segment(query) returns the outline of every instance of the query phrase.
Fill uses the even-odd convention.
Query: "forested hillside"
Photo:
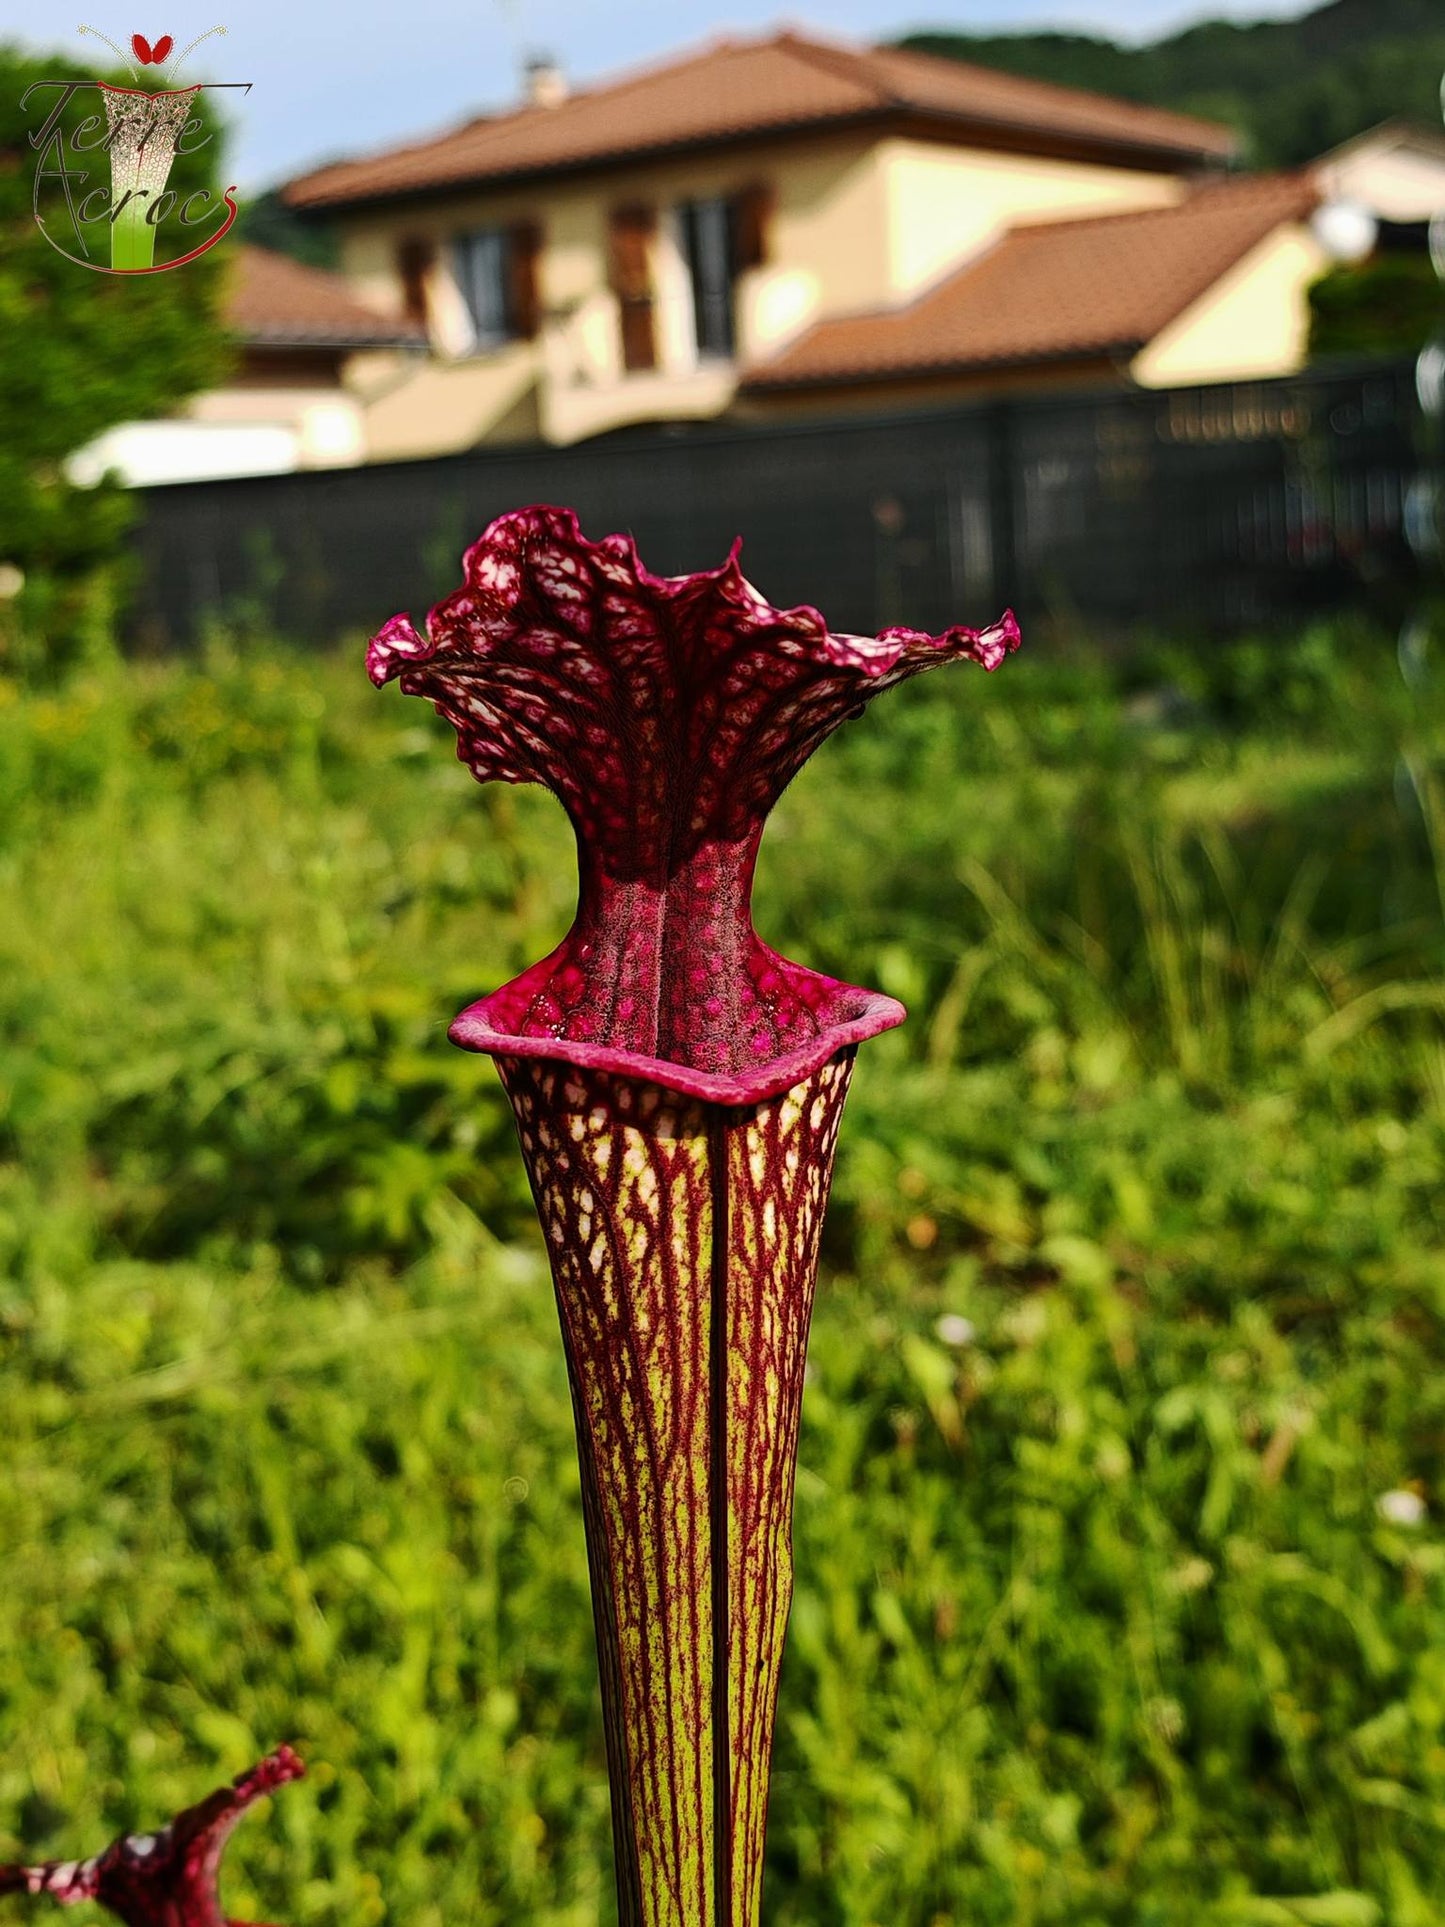
[[[1032,76],[1223,119],[1241,129],[1249,161],[1265,166],[1305,161],[1385,118],[1403,117],[1438,125],[1440,76],[1445,69],[1445,7],[1440,0],[1334,0],[1297,20],[1244,24],[1212,20],[1146,45],[1125,47],[1104,38],[1057,32],[977,37],[940,28],[911,33],[900,44]]]

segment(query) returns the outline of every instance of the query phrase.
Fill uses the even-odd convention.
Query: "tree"
[[[1433,127],[1439,124],[1438,83],[1445,66],[1445,23],[1438,0],[1332,0],[1295,18],[1249,22],[1210,19],[1145,44],[1125,45],[1090,35],[1045,32],[978,36],[941,30],[908,34],[898,44],[1031,77],[1086,88],[1223,121],[1239,131],[1246,161],[1257,166],[1299,165],[1384,120],[1404,117]]]
[[[36,147],[55,89],[26,95],[36,83],[60,80],[91,82],[103,76],[71,60],[0,46],[0,474],[0,562],[24,573],[24,587],[8,607],[0,628],[1,666],[14,670],[68,661],[109,621],[125,578],[125,536],[134,519],[133,505],[113,482],[77,489],[64,475],[65,458],[111,426],[171,414],[186,397],[222,379],[230,359],[219,314],[226,244],[173,271],[128,277],[88,271],[57,251],[35,221]],[[220,130],[208,144],[176,157],[169,184],[183,194],[204,186],[218,193]],[[108,158],[90,154],[90,187],[109,182]],[[65,124],[99,109],[87,90]],[[110,259],[102,221],[96,259]],[[130,75],[105,77],[133,87]]]
[[[256,196],[242,208],[236,230],[237,237],[247,243],[283,254],[309,265],[327,269],[337,269],[340,256],[339,237],[335,226],[309,215],[303,217],[286,206],[278,189],[273,188]]]

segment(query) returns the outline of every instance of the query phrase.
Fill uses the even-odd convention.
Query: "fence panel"
[[[817,602],[837,626],[869,631],[896,621],[925,626],[988,618],[1007,600],[1032,620],[1192,632],[1280,622],[1404,583],[1410,568],[1403,504],[1417,465],[1417,410],[1411,365],[1394,363],[1275,381],[1014,399],[914,414],[775,425],[729,424],[632,432],[567,449],[481,450],[431,460],[152,489],[144,494],[137,638],[158,647],[191,642],[210,618],[246,618],[318,642],[427,605],[456,582],[459,552],[496,513],[533,501],[571,504],[591,534],[630,529],[650,567],[671,573],[714,565],[741,534],[747,573],[775,602]]]

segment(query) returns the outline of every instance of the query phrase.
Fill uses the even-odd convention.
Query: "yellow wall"
[[[272,386],[228,386],[198,394],[186,405],[185,414],[189,420],[213,426],[237,427],[282,426],[295,433],[298,464],[302,466],[337,466],[355,463],[376,452],[367,446],[364,412],[354,397],[334,385],[280,384]]]
[[[1278,228],[1153,340],[1133,361],[1131,373],[1141,385],[1156,387],[1291,374],[1303,366],[1308,348],[1307,287],[1329,264],[1308,227],[1291,225]]]
[[[750,148],[733,154],[703,156],[521,190],[452,197],[425,207],[368,211],[344,219],[341,267],[360,297],[380,312],[398,313],[401,296],[395,265],[398,240],[426,236],[438,245],[431,297],[444,351],[456,332],[446,245],[450,237],[474,227],[538,218],[543,225],[541,293],[544,310],[559,318],[607,291],[607,220],[611,208],[626,199],[648,202],[664,212],[682,200],[727,194],[759,181],[772,183],[777,195],[770,263],[744,277],[740,293],[741,350],[749,357],[819,315],[874,305],[886,298],[889,282],[889,188],[881,147],[860,135]],[[656,246],[662,300],[686,298],[665,221]],[[659,334],[668,340],[668,315],[662,313]]]
[[[540,429],[551,440],[568,441],[631,421],[719,414],[732,398],[733,371],[697,360],[691,337],[691,296],[670,212],[680,200],[732,193],[756,182],[769,182],[777,195],[768,263],[744,276],[738,291],[739,359],[756,359],[821,315],[878,305],[890,288],[889,179],[880,146],[861,135],[762,146],[514,191],[451,197],[428,206],[363,212],[344,221],[341,266],[359,297],[382,313],[400,311],[396,248],[403,238],[426,237],[436,245],[429,295],[436,359],[391,388],[369,408],[368,446],[388,455],[464,447],[523,426],[517,404],[528,385],[537,387]],[[448,259],[448,240],[470,228],[527,219],[542,222],[544,243],[539,272],[543,325],[539,340],[472,356]],[[626,199],[653,203],[661,216],[655,248],[660,366],[655,373],[628,376],[621,368],[616,303],[607,286],[609,210]]]
[[[391,378],[353,386],[360,395],[365,413],[367,451],[371,459],[400,459],[463,450],[484,441],[523,441],[539,439],[536,362],[532,344],[516,343],[488,355],[455,363],[434,360],[400,366]]]
[[[716,414],[731,403],[735,372],[723,363],[698,361],[692,336],[691,297],[673,216],[677,203],[770,183],[776,197],[766,264],[744,275],[737,291],[738,363],[760,360],[819,318],[897,305],[976,253],[1016,220],[1169,203],[1183,192],[1177,177],[853,132],[769,143],[507,191],[471,194],[342,217],[342,269],[361,298],[383,313],[400,310],[396,249],[402,239],[426,237],[436,245],[429,296],[435,358],[387,389],[369,408],[368,445],[388,456],[454,448],[534,431],[560,443],[635,421]],[[476,355],[467,352],[465,318],[449,270],[448,241],[471,227],[540,220],[544,241],[539,270],[543,323],[539,339]],[[628,199],[655,205],[661,215],[654,250],[660,368],[647,374],[628,374],[621,368],[617,308],[607,284],[610,209]],[[534,389],[534,415],[528,418],[523,397]]]
[[[1017,223],[1173,204],[1183,197],[1184,183],[1176,176],[1022,155],[1008,155],[900,139],[883,142],[877,150],[887,186],[889,247],[887,300],[902,301],[988,246],[1009,226]]]
[[[1176,176],[1020,155],[1012,156],[909,139],[874,140],[853,135],[768,145],[517,191],[456,197],[429,207],[361,213],[345,219],[341,266],[361,297],[384,313],[399,312],[396,247],[402,237],[427,236],[438,245],[431,298],[443,353],[459,333],[445,247],[449,237],[472,227],[541,218],[545,240],[541,273],[544,308],[566,311],[606,289],[607,212],[621,200],[638,199],[666,211],[682,200],[726,194],[760,180],[773,184],[777,198],[768,265],[745,276],[739,296],[742,357],[760,355],[816,318],[891,305],[981,249],[1013,221],[1171,203],[1184,191]],[[656,247],[661,302],[687,297],[665,220]],[[669,336],[665,310],[660,335]]]

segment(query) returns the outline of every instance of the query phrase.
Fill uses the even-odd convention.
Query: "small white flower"
[[[1406,1489],[1394,1489],[1381,1494],[1377,1501],[1377,1510],[1382,1518],[1392,1524],[1403,1527],[1417,1527],[1424,1521],[1426,1510],[1425,1502],[1416,1492]]]
[[[936,1320],[934,1330],[941,1342],[952,1347],[960,1348],[969,1345],[974,1339],[976,1329],[972,1321],[958,1313],[944,1313]]]

